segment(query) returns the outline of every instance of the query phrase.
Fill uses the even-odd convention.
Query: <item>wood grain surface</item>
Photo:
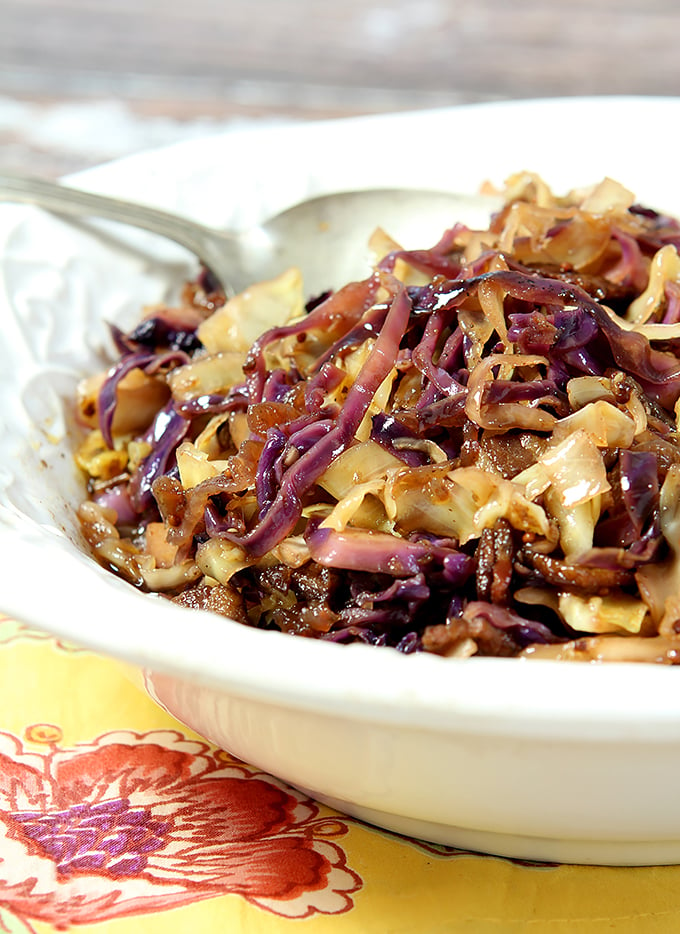
[[[470,101],[555,95],[632,94],[677,95],[680,91],[680,55],[677,50],[680,5],[670,0],[565,0],[559,3],[522,0],[345,0],[339,4],[316,0],[108,0],[1,0],[0,65],[0,141],[5,159],[32,158],[60,147],[35,141],[36,124],[60,114],[67,105],[84,120],[96,102],[116,103],[141,127],[166,119],[179,136],[202,122],[217,125],[240,119],[303,119],[447,105]],[[56,168],[77,167],[78,156],[75,152]],[[83,148],[81,162],[86,165],[96,157]]]

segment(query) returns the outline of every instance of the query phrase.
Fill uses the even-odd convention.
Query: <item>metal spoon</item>
[[[228,232],[205,226],[189,219],[143,205],[84,191],[41,179],[0,173],[0,201],[28,203],[61,215],[104,219],[142,228],[165,237],[183,246],[200,260],[229,294],[241,291],[254,282],[271,278],[292,265],[302,269],[306,291],[310,296],[368,275],[370,268],[368,238],[379,225],[405,248],[428,248],[435,244],[445,229],[460,221],[472,227],[487,227],[490,213],[500,205],[495,198],[433,191],[382,189],[342,192],[316,197],[295,205],[256,227],[242,232]]]

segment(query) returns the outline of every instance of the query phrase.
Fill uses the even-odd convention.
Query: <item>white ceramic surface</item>
[[[619,864],[680,862],[680,800],[675,787],[680,768],[680,670],[641,665],[598,666],[496,659],[447,660],[430,656],[401,656],[391,650],[326,644],[258,631],[142,595],[98,567],[84,551],[72,512],[83,493],[69,447],[69,404],[78,376],[102,366],[109,350],[104,320],[130,325],[143,304],[170,294],[193,267],[181,251],[144,235],[102,226],[99,237],[32,210],[8,206],[0,210],[0,296],[3,331],[0,354],[0,610],[66,638],[120,658],[142,670],[148,691],[175,716],[231,751],[346,811],[391,828],[441,842],[526,858]],[[186,212],[208,223],[243,226],[311,194],[342,188],[411,185],[474,191],[487,177],[496,182],[520,168],[536,169],[559,190],[594,182],[609,174],[635,190],[642,202],[680,213],[674,138],[680,125],[680,100],[616,98],[506,103],[244,132],[194,141],[94,169],[75,180],[84,186]]]

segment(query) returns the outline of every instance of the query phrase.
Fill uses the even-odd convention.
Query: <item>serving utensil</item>
[[[178,215],[141,204],[97,194],[42,179],[12,174],[0,174],[0,201],[28,203],[60,215],[81,218],[98,218],[138,227],[175,241],[196,256],[230,295],[257,281],[271,278],[291,266],[298,266],[303,273],[306,292],[312,295],[367,275],[370,267],[368,238],[378,225],[405,248],[427,248],[433,246],[444,231],[459,220],[473,227],[487,227],[490,213],[500,205],[497,199],[488,196],[408,189],[372,189],[325,194],[300,202],[253,228],[236,232],[216,229]]]

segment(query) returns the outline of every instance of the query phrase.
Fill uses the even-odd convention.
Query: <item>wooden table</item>
[[[677,51],[680,8],[673,0],[564,0],[560,4],[527,0],[344,0],[339,4],[314,0],[126,0],[3,0],[0,40],[0,160],[5,167],[56,175],[138,149],[252,121],[306,119],[429,107],[482,100],[553,95],[631,94],[680,94],[680,56]],[[606,132],[638,132],[637,127],[608,128]],[[533,141],[542,143],[539,127]]]

